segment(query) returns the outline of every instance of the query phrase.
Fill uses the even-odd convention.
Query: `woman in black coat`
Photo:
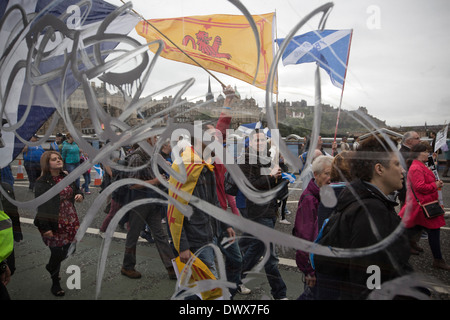
[[[67,256],[68,250],[75,238],[76,233],[79,227],[79,222],[76,210],[74,205],[75,201],[80,202],[83,200],[83,195],[73,182],[53,197],[38,207],[34,223],[38,228],[45,244],[50,248],[51,254],[49,262],[46,266],[47,271],[50,273],[52,280],[51,292],[56,296],[62,296],[65,294],[59,283],[60,279],[59,274],[61,263]],[[38,197],[44,194],[65,178],[66,174],[63,170],[63,163],[61,155],[55,151],[47,151],[42,156],[40,161],[42,173],[35,186],[35,196]]]

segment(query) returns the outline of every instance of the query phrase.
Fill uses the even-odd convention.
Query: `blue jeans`
[[[223,233],[218,240],[215,236],[214,242],[220,249],[225,258],[225,265],[227,280],[228,281],[236,284],[236,288],[230,289],[230,293],[233,298],[237,292],[237,287],[241,282],[241,276],[243,259],[239,245],[237,241],[228,246],[228,244],[220,245],[224,237]]]
[[[270,246],[270,256],[264,267],[267,279],[271,287],[271,294],[276,299],[280,299],[285,298],[287,289],[285,284],[278,269],[278,258],[272,243]],[[260,257],[264,255],[266,249],[264,243],[258,239],[254,238],[249,238],[247,241],[247,247],[243,257],[242,278],[245,278],[247,272],[251,270],[259,261]],[[270,228],[274,228],[277,217],[275,216],[271,218],[262,218],[254,219],[254,221]],[[250,236],[250,235],[244,233],[244,236]]]
[[[196,255],[196,257],[200,259],[209,269],[216,278],[218,278],[218,274],[216,269],[215,260],[215,256],[214,249],[210,246],[205,246],[207,247],[203,247],[198,253],[199,248],[191,248],[192,253]]]
[[[34,190],[35,182],[39,177],[41,174],[41,167],[39,162],[36,162],[24,161],[24,166],[28,177],[29,183],[29,188],[30,190]]]
[[[79,163],[65,163],[65,168],[68,172],[69,174],[76,169],[79,165]],[[80,177],[78,177],[75,181],[76,185],[79,190],[80,187]]]
[[[85,182],[82,186],[85,192],[89,192],[89,186],[91,182],[91,179],[90,172],[87,172],[83,174],[83,175]]]

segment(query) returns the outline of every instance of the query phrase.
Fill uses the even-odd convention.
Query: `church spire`
[[[210,79],[208,76],[208,91],[206,95],[206,101],[213,100],[214,100],[214,95],[212,94],[211,87]]]

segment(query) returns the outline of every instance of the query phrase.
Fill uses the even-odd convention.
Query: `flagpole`
[[[343,94],[344,90],[346,77],[348,66],[348,61],[349,61],[351,42],[352,40],[353,28],[350,35],[350,38],[348,52],[346,64],[345,74],[344,75],[344,79],[341,92],[340,101],[339,105],[337,118],[335,131],[334,138],[334,142],[336,142],[336,139],[338,127],[340,116],[342,102],[343,98]]]
[[[226,85],[217,78],[217,77],[204,67],[198,62],[190,56],[182,49],[157,28],[153,25],[134,9],[130,9],[136,14],[144,21],[159,33],[165,38],[173,45],[191,60],[197,65],[204,70],[222,85],[222,88],[225,89]],[[125,4],[126,3],[122,0],[120,1]]]
[[[276,124],[278,128],[278,94],[278,71],[275,78],[277,86],[276,95]],[[276,8],[275,11],[275,39],[277,39],[277,25]],[[275,43],[272,43],[273,47],[276,48]],[[273,88],[272,89],[273,91]]]

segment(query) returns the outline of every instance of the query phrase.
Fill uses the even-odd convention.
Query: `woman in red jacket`
[[[423,142],[411,148],[411,154],[412,158],[408,160],[409,168],[407,176],[407,192],[406,203],[399,213],[402,220],[408,230],[412,251],[416,250],[421,251],[421,248],[415,244],[414,238],[425,229],[428,234],[428,240],[434,258],[433,267],[450,270],[450,266],[446,264],[442,257],[440,242],[440,228],[446,224],[443,216],[439,216],[431,219],[426,218],[414,195],[414,192],[420,202],[423,204],[433,201],[438,200],[438,188],[443,187],[443,182],[436,179],[433,173],[425,164],[428,160],[428,155],[431,147]],[[411,188],[415,191],[412,192]]]

